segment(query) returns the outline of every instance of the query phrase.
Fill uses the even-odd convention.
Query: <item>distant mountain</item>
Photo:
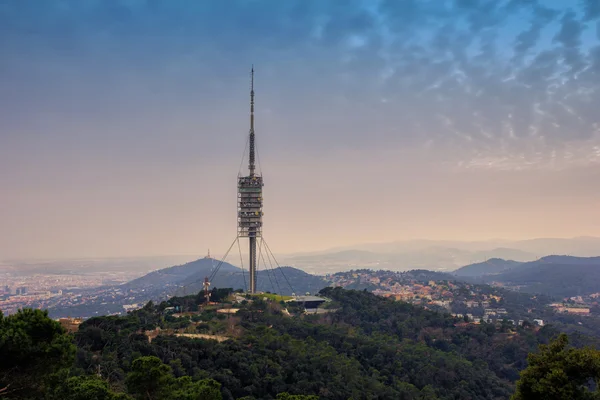
[[[471,277],[498,274],[519,266],[524,263],[520,262],[498,258],[493,258],[483,262],[472,264],[460,268],[453,272],[454,275],[462,277]]]
[[[123,289],[149,288],[157,286],[162,287],[173,285],[179,285],[191,279],[198,279],[203,280],[205,276],[209,276],[214,268],[219,264],[219,261],[211,258],[203,258],[185,264],[157,270],[149,273],[141,277],[131,281],[123,285]],[[240,269],[224,261],[219,268],[221,273],[241,272]]]
[[[535,259],[535,255],[520,250],[502,247],[495,247],[488,250],[479,250],[473,251],[451,247],[437,246],[431,246],[414,250],[395,253],[378,252],[358,249],[338,251],[328,253],[296,255],[284,258],[286,264],[293,265],[309,272],[330,273],[352,269],[366,268],[380,270],[406,271],[413,269],[425,269],[443,271],[451,271],[477,260],[483,260],[491,258],[497,258],[514,259],[520,261],[530,261]]]
[[[504,246],[505,241],[474,241],[436,240],[418,240],[409,240],[379,243],[373,243],[359,244],[351,246],[339,247],[319,252],[312,253],[315,255],[341,251],[350,249],[368,251],[379,253],[397,254],[402,253],[421,251],[432,248],[452,248],[471,252],[476,251],[480,251]]]
[[[511,240],[499,239],[479,241],[433,240],[410,240],[381,243],[370,243],[334,248],[317,252],[291,255],[287,258],[292,258],[308,256],[325,256],[342,253],[349,250],[373,253],[380,256],[385,255],[425,254],[438,253],[443,249],[450,250],[454,252],[463,252],[471,259],[461,260],[463,266],[476,260],[480,261],[491,258],[500,258],[518,261],[532,261],[542,255],[553,254],[565,254],[582,257],[600,256],[600,237],[576,237],[574,238],[539,238],[527,240]]]
[[[507,258],[519,261],[528,261],[532,259],[523,260],[519,257],[497,254],[487,254],[497,248],[513,249],[538,256],[549,254],[565,254],[582,257],[600,256],[600,237],[576,237],[574,238],[540,238],[525,240],[510,240],[500,239],[477,241],[433,240],[410,240],[381,243],[371,243],[335,248],[311,254],[316,255],[337,252],[345,250],[360,250],[378,253],[396,254],[420,251],[432,248],[452,248],[473,253],[485,253],[487,258]]]
[[[583,295],[600,292],[600,257],[591,257],[587,258],[567,256],[548,256],[532,262],[524,263],[517,267],[503,272],[497,275],[489,275],[482,278],[485,282],[499,282],[509,287],[532,293],[540,293],[552,296],[568,297],[572,296]]]
[[[509,247],[518,249],[539,255],[550,254],[566,254],[571,256],[586,257],[591,257],[600,256],[600,238],[596,237],[578,237],[576,238],[543,238],[519,241],[512,242]]]
[[[49,307],[50,313],[53,318],[72,316],[88,317],[100,315],[124,312],[124,306],[134,306],[144,304],[151,300],[159,302],[174,295],[195,295],[203,289],[202,285],[205,278],[210,276],[218,264],[218,260],[204,258],[195,261],[154,271],[122,285],[107,286],[81,290],[81,295],[86,301],[73,304],[63,304]],[[299,269],[288,267],[272,269],[264,269],[257,271],[257,290],[285,295],[311,293],[316,293],[330,284],[324,277],[309,274]],[[229,288],[247,290],[249,283],[248,271],[224,262],[211,281],[211,288]]]
[[[448,273],[439,272],[419,269],[415,270],[412,270],[402,273],[406,276],[418,281],[428,281],[432,280],[437,281],[442,281],[446,280],[448,281],[452,281],[456,280],[456,277]]]
[[[488,260],[492,259],[513,260],[517,262],[533,261],[537,258],[534,253],[532,253],[517,249],[513,248],[500,247],[489,250],[476,251],[472,253],[472,259],[477,260]]]
[[[282,295],[303,294],[307,292],[316,293],[330,284],[323,277],[309,274],[299,269],[288,267],[282,267],[280,268],[257,270],[257,291],[277,293]],[[236,268],[236,271],[224,271],[221,269],[215,276],[211,283],[211,287],[222,287],[247,290],[249,283],[249,276],[247,271]],[[187,294],[196,293],[202,289],[202,283],[205,275],[199,274],[195,274],[178,282],[180,286],[186,285]],[[182,295],[182,289],[178,288],[176,292],[177,295]]]
[[[494,258],[524,262],[534,261],[544,254],[565,254],[581,257],[600,256],[600,238],[592,237],[577,237],[575,238],[542,238],[527,240],[504,240],[500,239],[484,241],[415,240],[400,241],[385,243],[370,243],[302,254],[296,254],[281,258],[289,265],[293,265],[309,272],[330,273],[358,268],[385,269],[396,271],[405,271],[417,268],[441,271],[451,271],[469,264],[478,263]]]
[[[577,265],[585,265],[589,266],[600,265],[600,256],[590,257],[579,257],[564,255],[548,255],[550,256],[543,257],[538,260],[531,262],[523,264],[526,268],[544,264]]]
[[[210,276],[220,261],[209,258],[204,258],[181,265],[157,270],[121,286],[125,289],[145,289],[148,293],[157,294],[174,294],[178,295],[196,293],[203,289],[204,278]],[[288,295],[294,293],[315,293],[328,286],[328,282],[322,277],[309,274],[301,270],[290,267],[283,267],[279,269],[264,269],[257,271],[257,291],[273,292]],[[223,262],[211,283],[211,287],[226,287],[247,290],[249,283],[248,270],[243,270],[231,264]]]

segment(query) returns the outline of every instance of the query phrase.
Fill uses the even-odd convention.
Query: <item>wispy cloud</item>
[[[193,176],[221,164],[238,165],[230,149],[239,148],[247,129],[248,66],[257,63],[257,126],[262,154],[270,154],[275,165],[310,165],[317,160],[331,160],[332,170],[348,170],[355,161],[345,155],[363,153],[364,163],[376,163],[395,150],[425,154],[411,161],[416,172],[435,164],[453,171],[564,171],[597,166],[600,137],[600,3],[596,0],[561,1],[553,0],[235,0],[222,1],[102,0],[0,0],[0,183],[17,191],[38,185],[57,192],[77,183],[91,190],[101,185],[124,187],[138,184],[138,173],[146,173],[147,182],[193,170]]]

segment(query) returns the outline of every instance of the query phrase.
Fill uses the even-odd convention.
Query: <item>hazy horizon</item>
[[[436,238],[443,240],[518,240],[534,238],[600,236],[600,18],[600,8],[596,0],[419,1],[256,1],[251,8],[245,1],[218,2],[90,1],[35,2],[23,0],[0,4],[0,176],[0,259],[152,256],[224,253],[236,234],[236,178],[248,130],[249,68],[256,65],[256,124],[259,158],[265,182],[265,238],[275,254],[317,251],[361,243]]]
[[[382,245],[407,244],[429,242],[432,248],[441,243],[452,245],[464,245],[475,244],[479,245],[490,244],[483,249],[492,250],[500,249],[503,244],[510,245],[514,243],[519,243],[533,241],[547,241],[560,240],[570,241],[590,239],[600,241],[600,237],[590,236],[578,236],[576,237],[538,237],[508,240],[510,239],[496,238],[458,241],[453,239],[430,239],[420,238],[401,240],[392,240],[377,242],[354,243],[340,246],[312,249],[295,252],[282,253],[274,250],[274,254],[279,256],[290,257],[324,253],[332,253],[355,250],[359,250],[363,247]],[[89,255],[69,255],[57,257],[8,257],[0,258],[0,262],[12,261],[29,262],[56,261],[91,260],[130,259],[185,257],[189,257],[190,261],[208,256],[208,250],[196,254],[185,253],[143,254],[97,256]],[[211,258],[221,260],[227,248],[209,249]],[[239,252],[236,244],[226,259],[234,264],[239,256]],[[429,249],[428,245],[422,248],[418,246],[411,249],[402,249],[386,252],[399,253]],[[538,257],[563,254],[559,251],[558,253],[549,252]],[[247,248],[242,248],[243,257],[247,257]],[[240,238],[240,243],[244,242],[245,238]],[[374,250],[362,250],[371,252]]]

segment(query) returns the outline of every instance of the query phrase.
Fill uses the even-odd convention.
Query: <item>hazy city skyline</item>
[[[168,254],[202,254],[208,248],[222,254],[236,235],[236,178],[248,131],[249,65],[256,67],[256,129],[259,157],[265,181],[264,236],[274,252],[300,252],[361,243],[423,238],[460,240],[517,239],[540,237],[600,236],[600,23],[600,3],[594,0],[319,1],[311,0],[243,2],[75,1],[56,2],[14,1],[0,4],[0,250],[0,258],[23,257],[132,256]]]

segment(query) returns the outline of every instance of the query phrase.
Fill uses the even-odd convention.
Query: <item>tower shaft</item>
[[[249,240],[249,290],[252,294],[256,293],[256,268],[257,264],[256,243],[256,237],[250,237]]]

